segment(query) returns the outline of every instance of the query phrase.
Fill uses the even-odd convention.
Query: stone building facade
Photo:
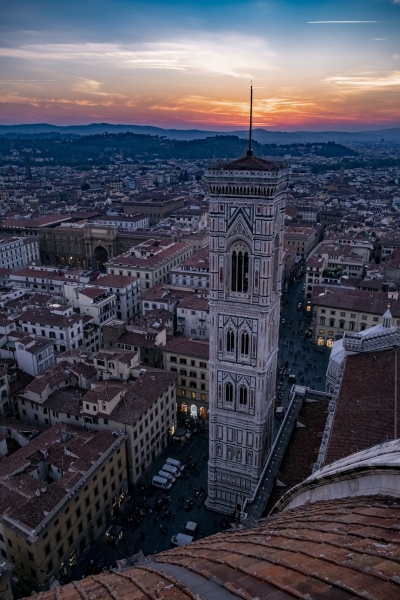
[[[244,158],[210,168],[205,177],[210,197],[210,449],[207,508],[227,514],[242,510],[245,499],[252,497],[262,473],[272,443],[273,423],[273,412],[278,344],[285,200],[285,192],[289,179],[289,169],[287,163],[277,163],[254,157],[250,150]]]

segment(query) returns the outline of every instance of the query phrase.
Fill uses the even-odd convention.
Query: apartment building
[[[125,231],[134,231],[138,229],[144,229],[149,227],[149,218],[143,214],[137,213],[132,213],[128,215],[126,213],[122,215],[107,215],[100,217],[95,218],[94,221],[105,225],[112,225],[117,227]]]
[[[208,296],[205,295],[195,294],[194,297],[182,299],[177,308],[177,331],[189,338],[204,340],[209,339],[210,329],[210,320],[208,304],[209,304]]]
[[[191,288],[204,288],[208,289],[209,285],[209,244],[194,254],[177,267],[171,270],[171,281],[173,285],[180,286],[187,286]]]
[[[139,213],[148,217],[150,226],[156,225],[159,221],[168,217],[176,210],[183,208],[185,197],[157,192],[150,194],[146,194],[123,203],[124,211],[130,214],[134,214]],[[147,175],[146,185],[153,185],[154,175]],[[145,178],[142,176],[139,186],[143,185]]]
[[[306,298],[311,298],[314,285],[329,284],[339,284],[342,277],[353,278],[360,278],[364,275],[365,266],[370,259],[373,246],[370,242],[360,240],[358,244],[356,240],[344,240],[340,239],[330,239],[322,241],[314,250],[307,260],[306,294]]]
[[[317,242],[317,237],[319,234],[318,228],[308,227],[300,225],[291,225],[286,227],[285,226],[284,237],[284,243],[290,247],[295,247],[297,255],[305,259],[306,259]]]
[[[140,364],[147,367],[163,368],[163,358],[162,347],[166,342],[167,327],[160,321],[156,321],[132,324],[128,326],[122,321],[114,320],[104,327],[103,334],[104,346],[109,349],[114,348],[138,352]]]
[[[68,349],[83,346],[84,341],[83,326],[83,322],[81,316],[73,312],[72,306],[66,306],[58,304],[53,304],[46,308],[33,308],[25,310],[18,318],[18,324],[20,329],[25,332],[34,334],[54,340],[54,344],[56,352],[63,352]]]
[[[315,343],[321,346],[325,345],[331,348],[336,340],[340,339],[346,331],[359,332],[381,323],[389,303],[395,325],[400,326],[400,302],[396,293],[372,292],[356,289],[337,287],[326,288],[316,286],[313,291],[312,301],[313,317],[313,338]]]
[[[87,548],[105,529],[111,517],[127,495],[126,434],[107,431],[91,432],[71,425],[59,423],[38,435],[14,453],[3,459],[0,477],[0,494],[2,498],[0,520],[8,559],[14,566],[14,576],[21,578],[31,591],[42,591],[65,581]]]
[[[177,404],[178,410],[196,417],[207,418],[209,408],[209,371],[208,367],[209,355],[209,341],[194,340],[183,336],[172,338],[163,348],[164,356],[164,369],[178,374],[177,389]]]
[[[135,380],[127,382],[122,379],[98,380],[98,375],[93,379],[93,373],[99,374],[102,370],[101,362],[105,363],[104,373],[111,373],[116,367],[116,360],[112,353],[105,356],[99,355],[94,361],[94,365],[88,364],[89,359],[75,351],[54,369],[51,377],[44,377],[29,384],[19,398],[20,414],[24,420],[35,422],[43,426],[51,426],[60,422],[97,430],[124,431],[128,436],[127,452],[130,482],[134,484],[165,446],[176,427],[176,374],[159,369],[126,366]],[[129,353],[120,353],[120,366],[125,359]]]
[[[91,275],[90,271],[78,269],[71,269],[64,271],[46,266],[29,266],[18,270],[10,274],[10,284],[21,286],[32,290],[60,295],[63,295],[63,291],[64,283],[75,283],[76,285],[89,283]]]
[[[181,242],[172,242],[169,240],[159,240],[151,239],[132,248],[127,252],[109,260],[106,264],[107,274],[116,275],[121,275],[139,278],[143,290],[148,289],[157,284],[170,282],[170,273],[172,269],[191,256],[193,250],[191,245]]]
[[[7,238],[0,239],[0,268],[17,269],[26,266],[33,261],[40,262],[40,256],[39,243],[37,239],[29,237],[9,237]]]
[[[175,315],[177,305],[184,300],[194,298],[195,292],[188,288],[176,287],[172,285],[164,284],[154,285],[150,290],[144,290],[141,298],[142,312],[143,316],[144,316],[153,310],[160,309],[166,310]],[[208,293],[208,290],[202,290],[202,293]]]
[[[64,295],[68,303],[80,311],[80,315],[85,315],[91,317],[96,325],[101,326],[114,319],[116,315],[116,295],[109,291],[108,287],[93,286],[89,285],[76,287],[70,284],[64,284]]]
[[[6,369],[0,366],[0,416],[6,415],[10,413],[11,409],[9,384]]]
[[[124,321],[128,323],[137,319],[140,315],[141,279],[135,276],[113,275],[109,274],[100,277],[98,280],[91,282],[91,285],[97,285],[103,287],[107,287],[111,293],[115,294],[116,306],[116,318]]]

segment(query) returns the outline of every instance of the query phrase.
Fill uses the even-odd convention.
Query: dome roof
[[[383,600],[400,597],[400,440],[393,440],[345,458],[322,469],[288,492],[287,496],[304,496],[294,509],[287,503],[283,510],[256,523],[214,535],[146,558],[140,553],[130,559],[135,566],[106,571],[40,594],[40,600],[185,600],[265,600],[289,600],[294,598],[334,600],[351,600],[356,597]],[[360,477],[376,470],[373,485],[363,486]],[[329,492],[324,499],[313,499],[308,493],[319,488]],[[329,493],[331,485],[346,483],[335,493]]]
[[[287,600],[295,598],[334,600],[345,600],[360,597],[382,600],[400,597],[400,534],[399,529],[400,501],[387,496],[370,496],[317,502],[278,514],[259,522],[256,527],[230,531],[199,540],[183,547],[178,547],[151,557],[131,568],[102,573],[40,594],[41,600],[132,600],[145,600],[158,598],[168,600],[213,600],[262,599]]]

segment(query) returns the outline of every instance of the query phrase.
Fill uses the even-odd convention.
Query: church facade
[[[243,509],[245,501],[254,495],[270,451],[272,442],[280,308],[285,197],[290,175],[287,163],[269,161],[254,157],[250,149],[245,157],[225,164],[212,166],[205,175],[210,199],[210,398],[209,425],[210,448],[207,507],[218,512],[231,515]]]

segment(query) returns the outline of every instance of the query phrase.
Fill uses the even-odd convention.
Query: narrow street
[[[282,295],[282,304],[278,360],[277,387],[277,406],[281,405],[286,408],[288,404],[290,390],[293,384],[289,380],[289,372],[296,376],[295,384],[302,385],[321,391],[325,391],[325,377],[329,359],[330,349],[323,347],[318,347],[310,340],[306,338],[306,331],[308,327],[308,320],[304,308],[304,293],[303,288],[305,277],[293,284],[289,292]],[[298,309],[300,302],[302,306]],[[283,368],[285,372],[281,373]]]

